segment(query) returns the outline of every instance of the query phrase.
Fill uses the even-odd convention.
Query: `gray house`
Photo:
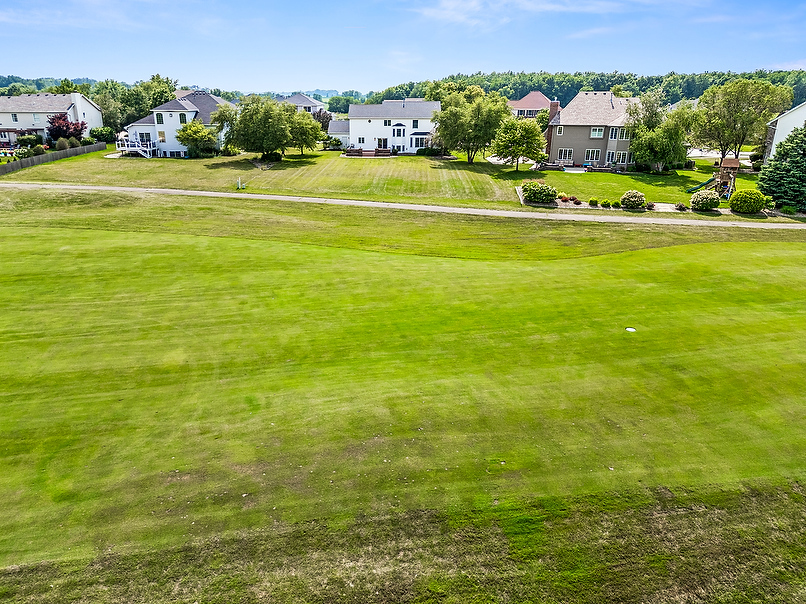
[[[549,125],[546,136],[547,144],[548,162],[568,165],[601,167],[608,166],[625,166],[632,162],[632,155],[629,150],[630,144],[630,133],[626,127],[628,106],[639,101],[637,97],[625,98],[616,97],[610,92],[600,92],[581,92],[563,109],[559,110],[559,104],[555,102],[551,103]]]

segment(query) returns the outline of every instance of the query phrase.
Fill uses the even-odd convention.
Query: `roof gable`
[[[324,106],[323,102],[312,98],[305,94],[297,93],[286,99],[280,102],[285,102],[290,104],[299,106],[303,105],[316,106]]]
[[[508,101],[508,105],[512,108],[517,109],[534,109],[538,110],[545,109],[549,109],[551,101],[540,91],[532,91],[520,100]]]

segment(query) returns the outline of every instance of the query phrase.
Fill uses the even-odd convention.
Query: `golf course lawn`
[[[537,224],[531,220],[441,216],[356,208],[108,193],[2,192],[0,202],[0,602],[690,602],[799,601],[806,580],[804,506],[806,319],[806,233],[604,224]]]
[[[56,182],[219,191],[235,191],[239,180],[248,192],[321,197],[336,197],[366,200],[514,209],[520,207],[515,188],[525,180],[543,179],[560,191],[587,201],[592,197],[617,201],[626,190],[636,189],[645,193],[648,202],[689,203],[690,195],[685,190],[710,178],[713,167],[700,163],[701,170],[678,171],[664,176],[634,173],[627,174],[540,172],[492,164],[481,158],[471,165],[462,159],[452,160],[405,156],[389,158],[344,158],[337,152],[321,152],[289,156],[267,169],[257,168],[250,160],[256,158],[254,154],[198,160],[126,158],[111,159],[103,157],[114,150],[89,154],[29,168],[0,177],[0,181],[35,182]],[[741,174],[737,181],[737,188],[755,188],[756,176]]]

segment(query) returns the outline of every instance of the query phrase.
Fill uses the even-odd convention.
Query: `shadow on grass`
[[[294,169],[300,167],[310,166],[316,163],[317,155],[307,155],[303,156],[297,155],[287,155],[279,162],[273,163],[270,168],[271,171]]]
[[[239,158],[233,158],[233,159],[226,161],[210,163],[205,166],[208,170],[216,170],[221,169],[245,171],[249,171],[258,169],[247,159]]]

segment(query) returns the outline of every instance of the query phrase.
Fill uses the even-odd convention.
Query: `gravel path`
[[[125,193],[149,193],[201,197],[270,200],[320,204],[452,214],[545,220],[606,223],[669,225],[697,227],[734,227],[739,228],[797,230],[806,229],[806,224],[798,223],[775,223],[732,221],[703,220],[679,218],[664,218],[652,216],[607,215],[546,213],[523,211],[502,210],[386,202],[379,202],[332,198],[320,198],[296,196],[189,190],[142,187],[130,187],[49,183],[30,183],[0,182],[0,189],[51,189],[81,191],[101,191]]]

